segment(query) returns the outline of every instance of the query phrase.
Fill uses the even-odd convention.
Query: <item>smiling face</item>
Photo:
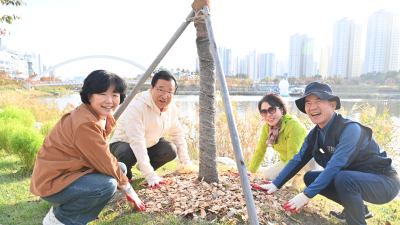
[[[317,124],[321,129],[326,126],[332,117],[336,108],[337,102],[335,101],[321,100],[317,95],[313,94],[311,94],[305,98],[305,110],[308,116],[314,124]]]
[[[152,96],[153,101],[160,110],[162,110],[170,104],[172,100],[176,89],[174,80],[172,80],[168,81],[163,79],[159,79],[155,85],[155,87],[154,88],[151,84],[150,87],[150,92]]]
[[[283,112],[282,108],[276,108],[276,112],[272,114],[268,112],[265,116],[262,116],[263,120],[270,126],[274,126],[277,125],[277,124],[282,117],[283,116]],[[267,110],[271,107],[273,107],[267,102],[263,102],[261,106],[261,110]]]
[[[112,84],[108,89],[107,91],[102,93],[89,95],[89,101],[93,109],[99,117],[99,118],[103,120],[107,117],[112,116],[118,107],[120,102],[120,94],[118,93],[114,93],[115,88]]]

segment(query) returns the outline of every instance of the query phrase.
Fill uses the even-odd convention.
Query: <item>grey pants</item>
[[[161,137],[157,144],[147,149],[149,158],[150,158],[150,163],[154,170],[155,170],[161,167],[165,164],[175,159],[177,155],[177,150],[175,145]],[[133,166],[138,162],[129,144],[125,142],[116,142],[111,144],[110,145],[110,151],[116,158],[118,162],[122,162],[126,165],[127,169],[127,174],[128,179],[132,180],[132,174],[131,170]]]

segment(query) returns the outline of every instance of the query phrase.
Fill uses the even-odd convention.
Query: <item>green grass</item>
[[[46,214],[51,206],[51,204],[44,201],[40,201],[39,197],[33,195],[29,190],[31,174],[30,172],[25,172],[19,168],[23,165],[16,156],[6,154],[4,151],[0,151],[1,160],[0,161],[0,224],[40,224]]]

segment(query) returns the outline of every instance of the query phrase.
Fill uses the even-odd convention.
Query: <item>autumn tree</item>
[[[3,23],[5,22],[8,24],[12,24],[13,21],[21,19],[22,18],[14,14],[11,15],[4,15],[0,17],[0,21]],[[18,6],[25,5],[27,4],[20,0],[1,0],[2,5],[11,6]],[[1,27],[0,28],[0,32],[3,37],[6,33],[7,32],[5,28]],[[9,33],[10,35],[10,32]]]

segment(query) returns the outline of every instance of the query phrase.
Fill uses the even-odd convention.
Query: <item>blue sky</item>
[[[90,55],[109,55],[125,58],[148,67],[190,12],[192,0],[148,0],[144,1],[132,0],[116,0],[112,1],[98,0],[26,0],[27,6],[15,7],[1,7],[1,13],[15,13],[21,16],[22,20],[17,21],[11,26],[1,24],[12,33],[2,38],[2,43],[21,52],[33,52],[42,54],[44,65],[54,65],[73,58]],[[315,50],[314,59],[318,62],[320,48],[332,44],[333,27],[334,23],[344,17],[355,20],[357,24],[363,24],[363,30],[365,34],[368,16],[381,9],[400,13],[400,9],[395,0],[365,1],[336,0],[332,1],[291,0],[281,1],[248,0],[244,1],[226,0],[211,0],[211,17],[218,46],[222,45],[232,49],[234,55],[243,56],[254,49],[276,53],[276,58],[280,60],[288,59],[289,45],[289,36],[299,32],[315,38]],[[190,25],[160,64],[168,68],[195,69],[196,46],[194,24]],[[143,71],[130,65],[118,61],[101,59],[92,59],[69,64],[58,69],[56,73],[63,76],[84,76],[96,69],[106,69],[114,71],[124,76],[133,76]],[[365,48],[365,35],[361,47]]]

